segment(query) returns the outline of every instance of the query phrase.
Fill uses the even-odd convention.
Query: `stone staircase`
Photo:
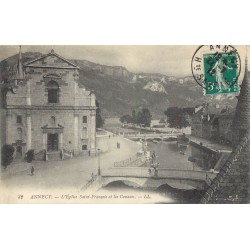
[[[64,159],[68,159],[73,158],[73,152],[64,148],[61,152],[63,159],[64,161]]]
[[[61,160],[61,156],[60,151],[54,151],[50,152],[47,152],[47,160],[50,161],[56,161]]]
[[[46,159],[46,150],[42,150],[34,154],[34,160],[43,161],[47,160]]]

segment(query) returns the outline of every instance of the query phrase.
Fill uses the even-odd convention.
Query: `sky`
[[[76,45],[72,46],[66,45],[28,45],[30,46],[22,45],[22,52],[40,52],[44,54],[49,53],[53,48],[56,53],[67,59],[81,59],[88,60],[95,63],[113,66],[124,66],[130,71],[136,73],[144,72],[147,73],[159,73],[177,76],[186,76],[191,75],[191,60],[194,53],[198,46],[184,45],[175,46],[167,45],[157,45],[153,46],[149,45],[115,45],[117,46],[109,45]],[[19,46],[15,45],[0,45],[0,61],[19,52]],[[245,46],[237,46],[243,51],[245,51]],[[245,55],[245,52],[240,53]],[[249,49],[248,52],[250,54]]]

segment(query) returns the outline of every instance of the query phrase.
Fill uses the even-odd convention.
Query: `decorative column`
[[[47,133],[43,133],[43,149],[46,150],[47,150]]]
[[[28,109],[26,114],[27,120],[27,151],[31,149],[31,111],[29,110]],[[30,81],[27,81],[26,86],[26,104],[27,106],[31,106],[31,102],[30,87]]]
[[[63,132],[59,133],[59,149],[62,150],[63,148]]]
[[[90,95],[90,106],[94,107],[93,106],[95,107],[96,105],[96,100],[95,95],[96,94],[92,93]]]
[[[96,150],[96,110],[91,110],[90,119],[90,124],[89,122],[90,130],[90,152],[93,154],[95,154]]]
[[[6,113],[6,144],[10,144],[12,143],[11,140],[11,110],[7,110]],[[5,133],[4,130],[3,132]]]
[[[78,123],[79,125],[79,116],[78,114],[74,114],[74,154],[79,154],[79,142],[78,144],[79,140],[79,128]]]
[[[77,97],[78,88],[78,84],[76,81],[74,84],[74,106],[79,106],[79,100],[75,97]]]
[[[27,151],[30,150],[32,145],[31,144],[31,116],[30,111],[27,111],[26,118],[27,116]]]
[[[27,81],[26,92],[26,105],[31,106],[31,101],[30,86],[30,81]]]

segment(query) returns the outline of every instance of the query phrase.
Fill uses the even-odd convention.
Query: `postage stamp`
[[[204,94],[206,95],[236,93],[239,91],[238,86],[238,78],[240,74],[241,68],[240,57],[238,52],[233,46],[229,45],[206,45],[198,47],[193,56],[191,64],[192,73],[197,83],[204,88]]]

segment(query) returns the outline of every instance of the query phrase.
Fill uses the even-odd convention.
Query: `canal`
[[[210,152],[202,150],[202,148],[198,146],[194,146],[189,144],[175,141],[160,141],[147,141],[148,148],[151,152],[155,152],[156,158],[156,162],[160,163],[159,168],[177,169],[186,170],[210,170],[215,164],[218,159],[218,155],[212,154]],[[153,203],[185,203],[183,204],[199,203],[204,191],[181,189],[167,185],[162,185],[158,190],[154,191],[147,191],[146,195],[148,194],[155,198]],[[126,185],[122,182],[113,182],[101,190],[111,194],[116,193],[118,195],[122,193],[128,194],[132,194],[138,197],[145,195],[145,190],[143,190]],[[115,133],[119,132],[125,135],[135,133],[148,133],[145,131],[138,131],[138,129],[118,128],[118,124],[115,125],[117,126],[106,128],[110,131]],[[139,202],[144,202],[140,200]],[[150,200],[148,202],[152,202]]]
[[[151,142],[147,142],[148,146],[150,150],[155,152],[156,156],[156,161],[160,163],[160,167],[165,168],[173,169],[190,170],[204,170],[208,171],[213,167],[218,159],[218,155],[214,153],[204,150],[198,146],[191,145],[187,143],[183,144],[182,142],[177,143],[177,141],[165,141],[156,143]]]
[[[208,163],[206,154],[201,150],[197,147],[190,145],[184,146],[177,143],[177,141],[164,141],[162,142],[147,142],[148,147],[151,152],[155,152],[156,158],[156,162],[160,163],[159,168],[180,169],[185,170],[208,170],[210,164]],[[111,193],[124,194],[132,194],[139,198],[148,194],[155,198],[152,199],[153,203],[182,203],[186,204],[193,203],[198,203],[201,198],[203,191],[193,190],[195,189],[179,189],[182,187],[170,187],[169,185],[165,185],[161,186],[158,190],[154,191],[147,191],[145,194],[145,191],[138,188],[133,188],[123,183],[118,181],[119,182],[114,182],[105,187],[103,191]],[[139,202],[151,202],[146,200],[139,200]],[[192,160],[195,159],[195,162]]]

